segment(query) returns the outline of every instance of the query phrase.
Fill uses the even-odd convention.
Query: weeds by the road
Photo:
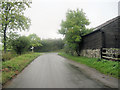
[[[15,52],[5,52],[7,53],[2,52],[2,61],[6,61],[18,56]]]
[[[82,57],[81,55],[80,57],[76,56],[72,56],[63,52],[60,52],[59,55],[64,56],[64,57],[72,60],[78,62],[82,64],[84,64],[90,67],[94,68],[104,74],[118,78],[120,78],[120,74],[119,70],[120,70],[119,66],[120,62],[111,61],[102,59],[94,58]]]
[[[1,69],[2,73],[2,84],[6,83],[7,81],[11,79],[20,72],[31,62],[37,57],[41,54],[39,53],[30,53],[28,54],[24,54],[14,58],[8,61],[2,62],[2,71]]]

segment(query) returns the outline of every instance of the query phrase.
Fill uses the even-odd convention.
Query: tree
[[[7,49],[11,49],[12,45],[11,47],[11,42],[16,39],[20,37],[20,36],[21,35],[16,32],[10,32],[12,33],[8,33],[6,37],[6,45]],[[1,42],[2,41],[3,44],[4,42],[4,38],[2,38]],[[3,35],[1,36],[3,37]]]
[[[30,43],[29,39],[25,36],[22,36],[18,38],[14,40],[13,39],[11,44],[13,49],[17,54],[21,54],[29,49]]]
[[[58,50],[62,49],[64,45],[64,43],[62,39],[45,39],[41,40],[41,42],[42,46],[39,46],[35,47],[34,51],[41,52],[55,51]]]
[[[87,19],[84,12],[83,11],[83,10],[76,9],[78,10],[74,11],[76,10],[68,10],[68,12],[66,14],[66,19],[64,22],[62,19],[61,26],[61,30],[60,28],[59,33],[64,35],[65,37],[65,41],[67,49],[67,51],[69,46],[69,51],[73,53],[75,50],[77,54],[79,57],[80,51],[80,43],[82,40],[82,36],[92,31],[91,29],[87,29],[86,26],[90,24],[89,20]]]
[[[35,34],[31,34],[28,36],[29,42],[30,40],[30,45],[31,47],[35,47],[42,46],[40,37],[39,37]]]
[[[25,30],[29,28],[30,24],[30,19],[24,16],[24,11],[26,10],[26,6],[29,7],[30,7],[30,3],[32,2],[1,2],[0,5],[2,9],[1,11],[2,11],[0,14],[2,22],[2,30],[0,32],[3,34],[4,38],[4,52],[6,52],[6,40],[7,34],[6,34],[8,30],[12,32],[13,31],[18,30],[22,31],[20,30]]]

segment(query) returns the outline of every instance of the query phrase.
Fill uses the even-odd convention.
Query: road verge
[[[39,53],[31,53],[27,54],[24,54],[14,58],[8,61],[2,62],[2,68],[1,72],[3,73],[0,73],[1,77],[2,75],[2,80],[0,80],[3,86],[7,81],[8,81],[12,79],[18,74],[28,65],[36,58],[41,54]]]
[[[118,80],[120,79],[111,76],[109,75],[105,75],[105,74],[100,72],[98,68],[96,68],[93,66],[91,66],[93,62],[94,63],[96,62],[97,64],[97,61],[94,62],[92,61],[93,60],[85,57],[81,57],[73,56],[66,54],[62,52],[61,52],[57,54],[61,56],[62,56],[68,59],[67,60],[68,63],[77,67],[85,74],[89,76],[91,78],[99,81],[103,83],[105,84],[103,85],[105,85],[112,88],[118,88]],[[91,60],[90,64],[88,61]],[[88,60],[87,62],[85,61],[84,60]],[[81,60],[81,59],[85,59],[83,60]],[[103,69],[102,67],[101,71]],[[93,59],[96,60],[98,59]],[[98,63],[97,66],[99,65]]]

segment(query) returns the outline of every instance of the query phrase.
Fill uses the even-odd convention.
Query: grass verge
[[[27,54],[24,54],[14,58],[8,61],[2,62],[2,70],[1,70],[2,72],[1,76],[2,74],[2,83],[3,85],[8,81],[13,78],[15,77],[13,76],[15,76],[19,73],[29,64],[36,58],[41,54],[39,53],[31,53]]]
[[[90,67],[94,68],[100,72],[107,75],[117,78],[120,78],[120,71],[119,73],[120,67],[119,68],[120,62],[111,61],[102,59],[95,58],[91,58],[79,56],[72,56],[63,52],[59,52],[58,54],[64,57],[77,62],[83,64],[84,64]]]

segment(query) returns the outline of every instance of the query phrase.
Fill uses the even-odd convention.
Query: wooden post
[[[100,57],[102,60],[102,49],[104,48],[100,48],[100,52],[101,56],[100,54],[101,57]]]
[[[102,42],[102,48],[105,48],[105,36],[103,31],[101,32],[102,36],[101,34]]]
[[[102,56],[103,48],[105,48],[105,38],[104,33],[105,32],[101,31],[101,46],[100,50],[101,56],[101,60],[103,57]]]

